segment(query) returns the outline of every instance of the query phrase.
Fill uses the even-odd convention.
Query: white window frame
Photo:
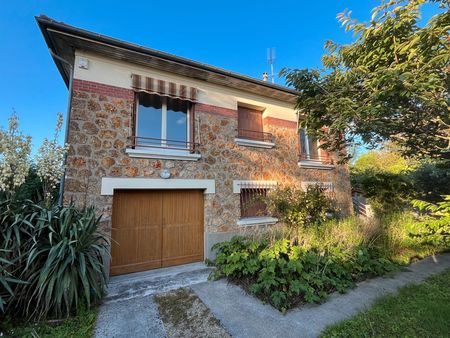
[[[310,151],[310,146],[309,148],[310,141],[308,135],[307,129],[306,127],[304,128],[300,128],[299,135],[299,139],[301,139],[301,130],[304,130],[305,134],[305,138],[306,156],[307,158],[302,160],[305,160],[303,161],[321,162],[320,159],[322,156],[322,149],[320,148],[319,147],[318,141],[316,141],[317,143],[317,147],[319,159],[311,159],[310,156],[311,156]]]
[[[167,96],[160,96],[162,101],[161,114],[162,114],[161,121],[161,147],[167,147]],[[190,118],[191,109],[190,104],[188,104],[187,115],[187,126],[186,133],[187,131],[186,138],[186,149],[180,147],[180,150],[186,150],[188,147],[188,143],[191,142],[190,137]],[[137,95],[136,100],[136,128],[135,126],[136,133],[135,137],[145,137],[147,136],[137,134],[138,129],[139,117],[139,95]],[[150,95],[158,95],[154,94],[144,93]],[[177,147],[172,147],[173,148],[179,148]]]
[[[130,157],[140,158],[161,159],[175,160],[192,161],[196,161],[201,158],[201,154],[191,152],[188,145],[191,141],[191,105],[188,105],[187,116],[187,125],[186,146],[182,147],[172,146],[168,147],[167,140],[167,96],[160,96],[162,100],[161,115],[162,113],[161,124],[161,143],[156,146],[155,148],[136,145],[134,149],[126,148],[125,151]],[[135,115],[136,113],[135,122],[136,124],[135,129],[136,137],[146,137],[137,133],[139,120],[139,96],[136,96],[136,108]],[[155,94],[147,94],[150,95],[157,95]]]

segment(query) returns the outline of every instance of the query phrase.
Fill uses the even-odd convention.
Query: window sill
[[[261,148],[270,149],[274,147],[275,145],[276,144],[272,142],[260,141],[248,139],[239,138],[235,138],[235,143],[242,146],[254,147]]]
[[[260,225],[270,225],[275,224],[279,221],[278,220],[277,218],[264,216],[265,217],[250,217],[242,218],[237,221],[237,225],[243,226]]]
[[[325,164],[317,161],[311,160],[302,160],[298,162],[299,167],[303,168],[312,169],[326,170],[330,170],[335,168],[335,165],[331,164]]]
[[[195,161],[199,160],[201,157],[201,154],[191,153],[187,150],[164,149],[156,148],[148,148],[144,149],[140,148],[133,149],[127,148],[124,152],[131,157],[141,158],[162,159],[176,160]]]

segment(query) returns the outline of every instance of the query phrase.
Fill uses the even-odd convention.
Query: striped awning
[[[132,74],[132,88],[138,92],[142,92],[175,98],[196,102],[198,97],[198,89],[193,87],[188,86],[149,77],[145,77],[137,74]]]

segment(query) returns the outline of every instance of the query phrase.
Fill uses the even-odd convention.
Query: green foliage
[[[40,337],[75,338],[82,338],[93,337],[93,333],[97,316],[97,313],[95,309],[87,309],[81,306],[76,317],[72,317],[61,321],[51,322],[17,322],[17,320],[7,318],[0,323],[0,336],[3,332],[6,336],[31,338]]]
[[[104,258],[106,257],[108,240],[98,229],[100,218],[96,216],[93,208],[78,210],[73,205],[46,207],[27,201],[2,200],[0,204],[0,217],[2,224],[0,231],[1,259],[11,263],[2,272],[2,276],[9,276],[22,282],[9,283],[9,288],[4,284],[0,290],[0,294],[4,294],[5,288],[11,296],[6,307],[7,313],[38,318],[49,316],[59,317],[68,316],[76,310],[80,301],[90,306],[101,298],[104,292],[105,280],[103,269]]]
[[[336,211],[333,206],[333,200],[324,193],[324,189],[317,185],[312,186],[308,186],[306,191],[291,187],[275,189],[269,193],[266,201],[269,212],[278,218],[291,229],[296,229],[305,227],[316,226],[326,221],[328,213]]]
[[[335,291],[343,292],[365,278],[381,275],[394,269],[400,264],[408,264],[413,260],[446,250],[447,246],[427,242],[410,234],[420,232],[426,223],[416,218],[412,212],[406,211],[385,215],[379,219],[365,221],[356,217],[325,221],[320,227],[301,228],[294,238],[291,233],[278,226],[261,235],[250,237],[235,237],[230,241],[217,244],[212,248],[217,251],[215,263],[217,269],[210,277],[215,279],[225,277],[241,285],[247,290],[282,311],[306,302],[319,302],[325,299],[328,294]]]
[[[362,172],[352,172],[351,177],[352,186],[362,190],[376,213],[381,215],[382,213],[396,211],[400,210],[406,206],[413,192],[413,188],[411,183],[406,174],[397,174],[386,172],[367,170]]]
[[[402,287],[396,295],[389,295],[378,299],[373,307],[349,319],[328,328],[322,333],[321,337],[384,337],[388,338],[395,337],[447,337],[450,330],[450,322],[447,317],[450,312],[450,269],[443,273],[429,278],[422,283]]]
[[[325,299],[329,293],[336,291],[343,292],[349,288],[354,286],[356,281],[372,276],[384,274],[395,269],[395,265],[388,260],[378,255],[377,251],[366,246],[355,247],[354,250],[345,250],[339,247],[329,248],[312,247],[308,249],[292,244],[288,239],[280,239],[272,243],[266,240],[254,240],[242,237],[235,237],[231,241],[216,244],[213,249],[218,251],[215,263],[218,268],[213,277],[217,278],[225,276],[241,284],[254,294],[283,312],[292,307],[305,302],[319,302]]]
[[[424,162],[414,170],[410,172],[409,177],[414,188],[414,198],[420,199],[431,202],[436,202],[442,199],[441,195],[450,195],[450,162]]]
[[[409,161],[400,155],[398,151],[393,151],[389,149],[385,149],[381,150],[373,150],[361,155],[357,158],[355,162],[352,166],[352,171],[359,172],[370,171],[372,170],[382,172],[386,172],[394,174],[400,174],[406,172],[411,169],[411,161]]]
[[[449,2],[445,0],[392,0],[383,2],[374,9],[371,22],[361,23],[350,17],[351,11],[340,14],[338,18],[347,31],[353,32],[357,39],[349,45],[341,45],[328,41],[325,46],[328,52],[322,59],[324,70],[286,69],[282,71],[288,85],[293,87],[299,92],[296,107],[303,117],[300,125],[308,127],[308,131],[321,140],[323,148],[339,152],[343,159],[349,158],[344,149],[359,139],[373,147],[386,140],[397,143],[404,156],[448,159],[450,144],[449,90],[450,86],[450,46],[448,42],[448,32],[450,28]],[[438,11],[423,28],[419,25],[422,4],[436,3],[440,5]]]
[[[423,212],[429,213],[430,217],[425,221],[423,229],[419,232],[412,234],[412,235],[421,239],[426,243],[429,243],[435,246],[442,246],[450,249],[450,195],[444,196],[444,200],[435,204],[418,200],[413,201],[413,206],[416,207]]]

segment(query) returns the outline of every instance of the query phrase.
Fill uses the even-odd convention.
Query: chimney
[[[264,82],[267,82],[268,78],[268,73],[267,72],[263,72],[262,79]]]

